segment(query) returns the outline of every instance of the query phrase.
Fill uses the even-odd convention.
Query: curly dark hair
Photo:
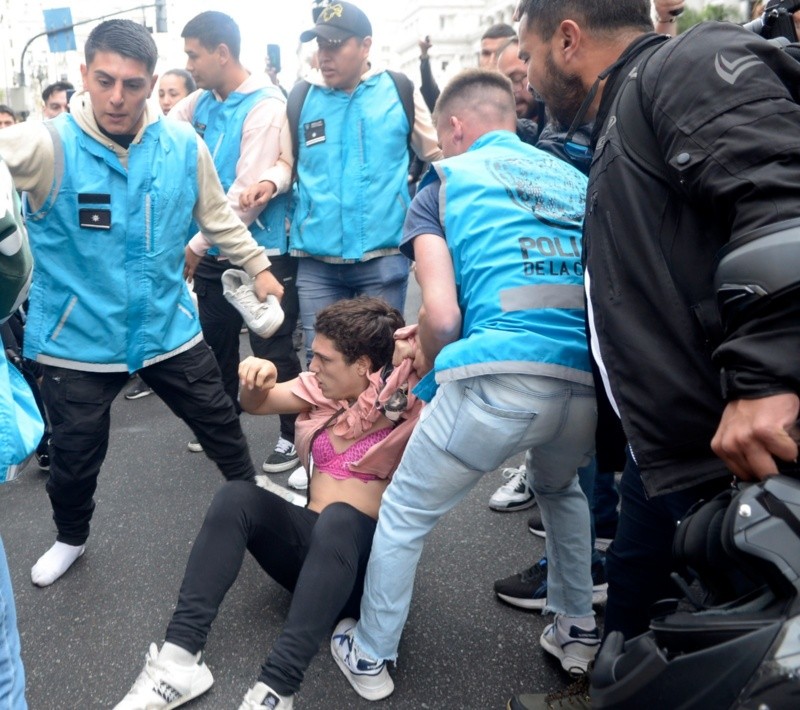
[[[393,332],[405,325],[402,314],[383,299],[375,297],[360,296],[356,298],[341,300],[320,310],[316,317],[315,332],[331,340],[337,350],[343,354],[346,364],[351,364],[364,354],[369,358],[372,372],[379,370],[391,361],[394,348]]]

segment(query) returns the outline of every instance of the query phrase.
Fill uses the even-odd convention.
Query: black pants
[[[202,650],[223,598],[239,573],[245,550],[249,551],[267,574],[293,594],[286,622],[262,667],[259,679],[284,696],[298,691],[309,663],[338,620],[347,616],[357,617],[376,521],[346,503],[335,503],[326,507],[321,514],[294,505],[266,490],[238,482],[229,482],[222,487],[213,500],[189,557],[176,608],[166,634],[166,640],[192,653]]]
[[[111,403],[128,381],[128,373],[97,373],[45,366],[42,393],[50,418],[53,431],[51,446],[51,468],[47,488],[60,541],[72,545],[81,545],[88,538],[98,474],[108,449]],[[224,391],[216,362],[208,346],[202,341],[185,352],[139,370],[140,377],[157,393],[170,409],[190,426],[210,459],[214,461],[227,479],[253,480],[255,473],[244,434],[232,402]]]
[[[709,500],[729,486],[730,477],[716,479],[691,488],[647,499],[638,468],[629,455],[619,485],[621,506],[617,532],[606,554],[606,575],[609,586],[604,625],[604,636],[613,631],[620,631],[629,639],[648,631],[652,605],[661,599],[680,596],[681,592],[671,579],[669,574],[675,569],[672,560],[672,545],[677,523],[698,500]]]
[[[238,397],[239,336],[243,322],[239,313],[224,297],[220,279],[221,271],[205,268],[195,275],[194,290],[197,295],[200,320],[205,339],[211,347],[218,361],[225,390],[234,402],[239,412]],[[255,356],[273,361],[277,369],[277,381],[282,382],[294,379],[302,370],[292,339],[297,321],[299,307],[296,285],[297,259],[287,255],[271,257],[271,272],[283,284],[285,292],[281,304],[285,314],[284,322],[274,335],[265,340],[249,331],[250,343]],[[280,417],[280,432],[282,437],[293,443],[296,414],[284,414]]]

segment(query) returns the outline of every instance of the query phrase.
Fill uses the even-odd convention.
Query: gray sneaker
[[[299,457],[293,443],[280,436],[273,452],[262,465],[262,470],[267,473],[279,473],[292,470],[299,465]]]
[[[584,674],[565,689],[545,694],[519,694],[514,696],[508,701],[507,710],[589,710],[591,706],[589,674]]]

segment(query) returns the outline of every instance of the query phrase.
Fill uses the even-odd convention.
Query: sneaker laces
[[[590,702],[590,672],[593,664],[590,664],[589,670],[568,686],[560,691],[555,691],[545,696],[545,702],[548,708],[570,707],[570,701],[577,697],[581,697],[588,702]]]
[[[267,307],[267,303],[259,300],[256,295],[252,287],[244,284],[235,289],[233,292],[234,297],[241,305],[245,306],[254,313],[254,314]]]
[[[517,468],[505,468],[502,472],[503,477],[507,479],[507,481],[503,486],[504,489],[515,490],[519,487],[521,483],[527,488],[526,477],[526,471],[525,467],[519,467]]]
[[[528,582],[539,577],[546,569],[547,563],[547,558],[543,557],[539,561],[529,568],[520,573],[521,582]]]
[[[154,643],[150,645],[146,659],[145,666],[136,679],[131,689],[130,694],[135,695],[152,690],[158,690],[162,681],[162,675],[167,671],[158,661],[158,650]]]
[[[274,449],[276,453],[287,455],[292,453],[295,447],[293,443],[281,437],[278,441]]]

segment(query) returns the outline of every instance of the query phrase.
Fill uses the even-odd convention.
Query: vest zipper
[[[73,295],[70,299],[60,318],[56,327],[50,337],[50,341],[55,341],[59,336],[78,300],[77,295]]]
[[[146,253],[150,253],[152,250],[151,235],[151,196],[148,192],[145,197],[145,239]]]

